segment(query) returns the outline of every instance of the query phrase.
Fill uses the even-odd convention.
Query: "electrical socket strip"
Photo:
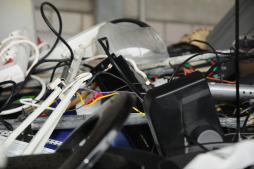
[[[0,57],[0,82],[2,82],[8,80],[12,80],[18,83],[22,82],[25,78],[30,55],[30,47],[26,44],[17,44],[9,49],[9,50]],[[28,38],[29,38],[29,36],[27,30],[23,29],[24,30],[17,30],[9,34],[9,36],[19,36],[17,35],[24,36]],[[2,48],[2,49],[7,45],[13,43],[13,42],[19,40],[17,39],[13,39],[6,43]],[[1,86],[4,88],[12,85],[10,84],[6,84]]]

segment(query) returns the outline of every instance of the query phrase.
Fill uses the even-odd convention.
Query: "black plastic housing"
[[[176,149],[184,147],[184,132],[191,136],[193,135],[193,131],[199,128],[206,127],[213,130],[217,131],[223,139],[223,134],[212,98],[208,85],[206,80],[200,72],[195,72],[188,75],[161,86],[155,88],[148,91],[144,99],[144,110],[158,151],[161,155],[166,156],[170,156],[170,151]]]
[[[149,86],[145,85],[145,81],[143,77],[142,77],[134,71],[134,70],[125,59],[121,56],[116,57],[113,53],[112,55],[114,59],[114,60],[121,70],[129,80],[129,81],[135,85],[139,92],[145,92],[152,88]],[[95,78],[95,80],[102,92],[103,91],[112,91],[116,90],[116,89],[126,85],[127,84],[118,79],[114,77],[107,74],[101,74]],[[107,58],[99,64],[93,69],[90,72],[94,75],[98,72],[103,71],[107,68],[110,63],[111,63],[108,58]],[[106,71],[110,73],[111,73],[118,77],[123,78],[122,77],[116,68],[114,66],[110,69]],[[141,102],[137,99],[136,105],[139,110],[143,112],[143,106]],[[124,90],[129,89],[130,92],[131,90],[127,87],[120,90]],[[142,83],[140,84],[134,84],[136,83]]]

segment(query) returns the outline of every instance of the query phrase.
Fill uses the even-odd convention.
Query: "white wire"
[[[40,107],[41,105],[35,103],[27,102],[29,101],[33,101],[33,99],[31,98],[27,98],[23,99],[20,99],[20,103],[22,103],[22,104],[31,106]],[[46,107],[46,109],[51,110],[55,110],[55,108],[50,107]]]
[[[2,41],[0,45],[0,48],[7,42],[14,39],[18,39],[29,40],[29,39],[23,36],[11,36],[7,38]]]
[[[24,43],[28,44],[32,47],[34,48],[35,52],[35,58],[33,63],[27,71],[26,74],[27,75],[35,64],[38,62],[39,58],[39,51],[36,45],[32,42],[28,40],[20,40],[16,41],[6,46],[0,53],[0,57],[2,57],[5,52],[7,52],[7,50],[8,50],[13,46],[19,44],[24,44]]]
[[[35,99],[36,100],[40,100],[43,96],[45,93],[46,89],[46,85],[44,81],[40,78],[34,75],[31,75],[31,78],[36,80],[42,85],[42,89],[40,93]],[[26,105],[16,108],[8,110],[3,111],[2,110],[1,115],[6,115],[18,112],[18,111],[22,111],[23,107],[25,109],[29,107],[29,105]]]
[[[125,59],[130,63],[131,63],[136,72],[140,74],[146,81],[146,84],[149,85],[150,83],[150,81],[148,79],[146,74],[138,68],[134,60],[130,59]],[[86,63],[92,60],[98,59],[101,58],[106,58],[109,56],[105,55],[99,55],[92,57],[85,60]]]
[[[140,74],[147,82],[148,80],[147,75],[137,67],[136,62],[135,64],[134,60],[130,59],[125,59],[130,63],[131,63],[136,72]]]
[[[81,74],[76,77],[77,79],[65,88],[61,93],[63,93],[69,89],[71,87],[80,79],[82,79],[82,81],[85,81],[91,78],[92,76],[93,75],[89,72],[87,72],[82,74]],[[33,100],[32,98],[27,98],[23,99],[20,99],[20,103],[31,106],[40,107],[41,105],[35,103],[29,102],[27,101],[31,101]],[[55,110],[56,108],[51,107],[47,107],[46,109],[51,110]],[[34,100],[40,100],[38,99],[34,99]]]
[[[48,49],[50,48],[50,44],[46,42],[43,42],[37,46],[38,50],[40,50],[43,46],[47,45]],[[36,56],[34,55],[30,57],[29,60],[30,61],[34,60]]]
[[[44,46],[47,45],[48,50],[50,48],[50,44],[46,42],[43,42],[41,43],[37,46],[39,50]]]
[[[98,56],[94,56],[84,60],[85,63],[86,61],[86,63],[93,60],[103,58],[107,58],[109,56],[105,55],[96,55]]]

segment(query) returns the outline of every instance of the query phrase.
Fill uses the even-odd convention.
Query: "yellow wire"
[[[142,112],[137,109],[138,108],[133,107],[133,109],[143,115],[144,115],[146,114]]]
[[[50,107],[53,103],[57,101],[58,100],[54,100],[48,107]]]
[[[113,93],[111,94],[110,94],[100,97],[96,99],[91,103],[87,105],[84,106],[89,106],[93,104],[97,101],[103,98],[104,98],[118,94],[120,93]]]
[[[82,105],[84,105],[85,107],[82,96],[77,92],[76,93],[79,97],[81,101]]]

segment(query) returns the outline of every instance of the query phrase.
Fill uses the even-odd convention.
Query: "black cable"
[[[190,141],[200,147],[203,151],[208,152],[209,150],[201,144],[196,141],[195,139],[191,138],[188,134],[184,133],[184,136]]]
[[[135,86],[133,85],[132,84],[122,71],[117,64],[114,59],[109,52],[108,47],[107,48],[103,42],[105,39],[106,43],[108,41],[106,37],[105,37],[103,38],[98,39],[99,42],[104,50],[108,57],[108,58],[112,64],[118,71],[119,73],[125,81],[130,88],[141,101],[142,103],[143,101],[143,97]]]
[[[207,45],[212,49],[216,56],[217,61],[219,64],[220,60],[218,54],[217,55],[216,50],[211,46],[213,45],[211,45],[207,42],[199,40],[193,40],[188,43],[190,43],[194,41],[196,42],[203,43]],[[222,66],[220,66],[219,69],[220,75],[221,83],[223,83],[223,79]]]
[[[247,115],[245,120],[243,126],[242,132],[244,132],[247,124],[247,122],[249,118],[251,113],[249,112]],[[252,105],[246,108],[240,112],[240,114],[244,114],[243,113],[254,108],[254,104],[252,104]]]
[[[235,55],[236,61],[235,59],[236,76],[236,102],[237,108],[236,112],[237,118],[237,131],[238,141],[241,141],[240,126],[240,109],[239,111],[240,106],[240,102],[239,87],[239,80],[240,76],[239,65],[239,0],[236,0],[235,3]]]
[[[254,104],[250,106],[241,111],[240,114],[244,114],[243,113],[254,108]]]
[[[58,17],[59,21],[59,27],[62,27],[62,20],[59,12],[57,8],[52,4],[48,2],[44,2],[41,4],[40,11],[41,9],[41,14],[44,20],[53,33],[57,36],[57,38],[61,40],[69,50],[71,55],[71,60],[75,59],[74,58],[74,55],[72,50],[68,43],[61,37],[61,33],[57,32],[50,23],[46,17],[44,13],[44,6],[47,5],[51,7],[56,13]]]
[[[13,81],[3,81],[5,82],[1,82],[0,85],[0,86],[5,84],[9,84],[11,83],[12,85],[11,92],[8,98],[9,99],[6,99],[5,103],[1,106],[0,111],[0,113],[3,111],[10,101],[12,97],[14,94],[16,87],[16,83]],[[9,130],[13,131],[13,128],[11,124],[3,119],[1,115],[0,117],[0,122],[3,123],[4,126]]]
[[[58,62],[60,61],[55,59],[51,59],[49,60],[45,60],[41,62],[39,62],[36,64],[34,66],[28,74],[25,79],[20,86],[15,92],[14,95],[17,95],[19,92],[25,85],[29,79],[31,74],[31,73],[35,68],[36,67],[41,64],[47,62]],[[64,61],[69,61],[69,59],[64,59],[66,60],[61,60]]]
[[[112,91],[119,91],[124,88],[129,86],[127,85],[120,87]],[[146,86],[146,83],[131,83],[134,85],[140,85],[145,84]]]
[[[237,133],[239,132],[233,133],[229,133],[224,135],[225,137],[235,135],[233,136],[237,135],[236,136],[240,134],[243,135],[254,135],[254,133],[243,133],[245,130],[247,123],[247,122],[249,118],[251,113],[249,112],[244,122],[243,126],[242,133]],[[239,114],[243,114],[243,113],[254,108],[254,104],[250,106],[241,111],[241,113]]]
[[[67,61],[60,61],[55,67],[53,70],[52,75],[51,73],[51,77],[49,82],[50,84],[53,80],[54,75],[56,70],[59,66],[61,64],[64,62],[67,66],[68,65]]]
[[[198,146],[203,150],[206,152],[209,151],[209,150],[195,140],[196,139],[191,138],[191,136],[189,136],[185,129],[185,125],[183,124],[185,124],[185,120],[183,110],[183,102],[181,102],[181,107],[180,111],[181,109],[180,113],[181,111],[181,116],[182,120],[181,121],[182,127],[183,131],[182,129],[184,137],[188,139],[188,140],[192,142]]]
[[[54,81],[53,80],[53,78],[55,74],[56,69],[61,66],[62,63],[64,62],[66,64],[62,65],[62,66],[67,65],[70,69],[70,66],[68,62],[67,61],[60,61],[54,68],[52,73],[51,76],[49,83],[50,82]],[[46,90],[42,98],[43,101],[45,99],[47,95],[49,90],[48,89],[47,87]]]
[[[14,94],[16,87],[16,83],[13,81],[3,81],[5,82],[1,82],[0,85],[1,87],[1,85],[10,84],[11,82],[12,85],[11,92],[8,98],[9,99],[6,99],[5,103],[1,106],[0,110],[0,114],[2,112],[10,101],[12,97]]]
[[[70,66],[67,61],[61,61],[54,67],[52,74],[51,73],[51,77],[49,82],[50,84],[53,80],[55,73],[56,70],[59,66],[60,68],[60,65],[64,62],[65,64],[63,65],[67,65],[69,68]],[[48,88],[46,88],[46,90],[42,98],[43,101],[46,97],[48,93]]]
[[[149,25],[145,23],[138,20],[126,18],[121,18],[123,19],[117,19],[109,22],[116,24],[117,23],[129,22],[127,23],[133,23],[140,26],[141,27],[151,27]]]
[[[239,133],[228,133],[223,135],[225,136],[223,137],[234,136],[238,134]],[[254,135],[254,133],[241,133],[241,135]]]
[[[230,60],[226,60],[219,62],[221,63],[216,63],[215,65],[211,66],[209,70],[206,72],[205,76],[207,77],[214,68],[222,64],[232,62],[236,60],[237,59],[228,59]],[[243,60],[247,59],[254,58],[254,55],[250,55],[243,57],[239,58],[239,60]]]
[[[37,69],[33,71],[33,74],[38,74],[38,73],[47,71],[51,70],[55,68],[55,66],[53,66],[43,69]],[[66,63],[58,66],[59,67],[57,68],[62,67],[66,65],[70,68],[70,66],[69,62]],[[60,59],[59,61],[61,61]]]
[[[34,72],[33,70],[33,74],[36,74],[47,71],[52,70],[56,67],[54,66],[49,67],[44,69],[36,69]],[[58,67],[62,67],[66,65],[67,64],[61,64],[63,65],[59,65]]]
[[[170,83],[176,73],[178,72],[180,68],[188,62],[188,61],[197,56],[208,53],[219,53],[217,52],[203,52],[201,53],[195,54],[187,59],[185,61],[181,63],[182,64],[178,66],[171,76],[169,80]]]
[[[248,115],[247,115],[243,125],[242,132],[244,132],[249,118],[251,113],[249,111]]]
[[[236,105],[232,104],[234,103],[225,102],[223,103],[221,103],[214,106],[217,107],[230,105],[234,106],[236,109]]]
[[[107,74],[116,78],[120,80],[126,84],[128,85],[126,86],[129,86],[126,81],[119,77],[111,73],[106,72],[102,71],[104,72],[99,72],[94,75],[93,76],[87,83],[85,87],[83,88],[87,88],[90,84],[91,82],[92,84],[92,82],[98,75],[103,74]]]
[[[47,54],[40,59],[37,64],[36,63],[28,74],[23,82],[20,86],[15,92],[14,95],[17,95],[22,88],[24,87],[28,80],[31,74],[36,68],[39,65],[45,62],[54,62],[65,61],[63,60],[52,60],[54,59],[48,60],[46,61],[45,59],[50,55],[55,48],[58,43],[59,42],[62,31],[62,20],[59,11],[53,5],[48,2],[43,2],[40,8],[41,14],[44,20],[48,25],[49,27],[53,28],[47,19],[44,13],[44,5],[48,5],[54,9],[54,10],[57,14],[59,22],[59,30],[57,34],[58,34],[57,38],[55,42],[52,47]],[[64,59],[67,61],[69,61],[69,59]],[[72,54],[72,51],[71,52]]]

